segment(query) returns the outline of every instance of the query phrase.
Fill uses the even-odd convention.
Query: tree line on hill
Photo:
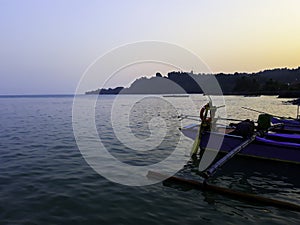
[[[286,68],[266,70],[255,73],[241,73],[227,74],[223,73],[213,74],[195,74],[192,72],[176,72],[178,71],[169,72],[165,77],[159,73],[149,78],[145,77],[138,78],[134,81],[129,88],[120,87],[105,89],[100,89],[86,92],[86,94],[187,94],[200,94],[202,93],[209,94],[220,94],[209,89],[208,93],[204,90],[205,85],[208,85],[212,78],[217,80],[222,90],[222,93],[226,95],[278,95],[284,97],[300,97],[300,67],[293,69]]]

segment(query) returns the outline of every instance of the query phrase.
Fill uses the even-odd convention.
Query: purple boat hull
[[[274,131],[278,132],[287,133],[299,133],[300,135],[300,121],[291,119],[282,119],[274,118],[274,116],[271,120],[272,123],[275,124],[281,124],[283,125],[279,127],[274,129]]]
[[[300,128],[300,121],[291,119],[281,119],[274,117],[272,117],[271,122],[274,123],[283,123],[285,125],[295,126],[299,126]]]
[[[265,137],[256,137],[255,141],[250,144],[243,149],[238,155],[243,156],[268,160],[278,161],[290,163],[300,164],[300,135],[292,134],[270,134]],[[234,135],[226,134],[211,132],[205,132],[202,137],[200,146],[202,148],[206,148],[209,139],[214,140],[219,140],[221,135],[224,137],[223,141],[221,145],[220,151],[225,153],[230,151],[246,140],[241,137]],[[195,139],[196,135],[195,131],[197,131],[198,127],[188,127],[186,128],[182,128],[181,130],[184,135],[191,138],[191,139]],[[213,149],[217,151],[219,149]]]

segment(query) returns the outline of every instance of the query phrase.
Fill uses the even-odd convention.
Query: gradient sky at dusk
[[[121,45],[146,40],[153,40],[166,42],[178,45],[192,52],[198,56],[208,65],[212,72],[232,72],[239,71],[254,72],[268,68],[287,67],[292,68],[300,66],[300,0],[294,0],[223,0],[203,1],[205,0],[133,1],[59,0],[0,0],[0,75],[1,79],[0,88],[0,94],[73,94],[80,78],[87,67],[98,57]],[[151,71],[138,71],[127,76],[131,80],[141,75],[150,75]],[[120,85],[127,84],[129,80],[119,80]],[[153,73],[161,69],[153,67]]]

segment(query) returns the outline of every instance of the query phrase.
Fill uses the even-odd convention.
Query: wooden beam
[[[147,175],[148,178],[155,179],[165,179],[164,183],[165,182],[171,182],[190,186],[190,187],[205,191],[210,191],[223,195],[234,198],[238,200],[243,200],[249,202],[262,204],[291,210],[295,211],[300,212],[300,205],[280,200],[273,199],[256,195],[257,194],[251,194],[233,190],[226,188],[221,187],[214,185],[209,184],[206,182],[202,182],[198,181],[175,176],[169,177],[165,175],[153,171],[149,171]]]

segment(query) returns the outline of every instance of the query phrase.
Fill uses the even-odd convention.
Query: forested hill
[[[93,91],[86,92],[86,94],[164,94],[203,93],[203,91],[198,84],[200,83],[202,87],[210,82],[213,75],[217,79],[224,94],[241,95],[285,95],[287,94],[291,97],[300,97],[300,67],[293,69],[284,68],[280,69],[265,70],[255,73],[242,73],[226,74],[222,73],[216,74],[195,74],[192,72],[171,72],[164,76],[159,73],[150,78],[142,77],[134,81],[129,88],[118,87],[113,89],[100,89]],[[218,94],[216,93],[204,93],[207,94]]]

